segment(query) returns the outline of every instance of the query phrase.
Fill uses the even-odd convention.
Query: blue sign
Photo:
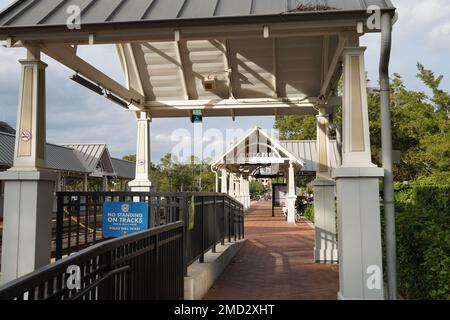
[[[202,123],[203,119],[202,112],[202,110],[193,110],[191,118],[191,122],[194,123]]]
[[[105,202],[103,205],[103,220],[102,224],[103,236],[105,238],[118,237],[130,234],[148,229],[148,203],[128,202]]]

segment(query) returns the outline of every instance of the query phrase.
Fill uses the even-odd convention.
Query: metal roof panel
[[[82,23],[90,23],[152,21],[163,20],[232,17],[240,17],[264,15],[294,14],[303,12],[313,12],[318,10],[333,11],[346,11],[355,10],[364,11],[371,5],[376,5],[383,9],[395,9],[389,0],[251,0],[124,0],[18,0],[12,4],[0,13],[0,26],[25,26],[46,25],[64,25],[68,17],[67,8],[72,5],[78,5],[82,11]]]
[[[133,179],[135,178],[135,164],[131,162],[115,158],[111,158],[112,164],[114,168],[115,175],[122,178]]]
[[[92,164],[90,168],[85,166],[89,163],[98,163],[91,161],[103,157],[109,157],[106,146],[101,144],[87,145],[60,146],[53,144],[46,144],[46,151],[47,167],[52,170],[80,173],[93,173],[95,170],[95,166],[92,170]],[[11,134],[0,132],[0,166],[12,167],[14,158],[15,136]],[[116,177],[130,179],[134,179],[135,173],[135,164],[131,162],[119,159],[111,158],[111,169]],[[91,152],[93,153],[87,154],[84,152]]]
[[[13,161],[14,154],[15,140],[15,136],[7,133],[0,132],[0,165],[4,166],[8,166],[12,165]]]
[[[280,141],[280,144],[299,159],[303,161],[305,164],[301,171],[306,172],[317,172],[317,141],[291,141]],[[337,142],[331,139],[330,144],[330,164],[331,168],[337,168],[341,163],[338,149]]]

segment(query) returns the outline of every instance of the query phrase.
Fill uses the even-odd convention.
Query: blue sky
[[[135,153],[136,133],[135,114],[126,112],[119,107],[75,84],[67,78],[74,73],[45,56],[43,60],[50,65],[47,70],[47,141],[54,143],[107,143],[113,156],[121,157],[122,155]],[[443,86],[449,91],[450,86],[450,61],[448,53],[450,49],[450,0],[393,0],[399,11],[399,19],[394,28],[393,50],[391,65],[391,73],[396,72],[402,75],[408,87],[417,90],[425,90],[415,76],[417,72],[416,63],[419,61],[437,73],[445,75]],[[6,121],[15,126],[17,108],[20,66],[17,60],[24,57],[24,49],[7,49],[0,46],[0,121]],[[152,158],[155,163],[165,154],[170,151],[176,142],[169,141],[174,130],[182,128],[192,131],[193,126],[188,119],[172,120],[156,120],[152,124]],[[120,82],[124,83],[123,75],[114,48],[110,46],[92,46],[79,48],[80,55]],[[205,119],[203,126],[205,131],[209,129],[236,129],[247,130],[257,124],[268,130],[273,129],[274,117],[243,117],[234,122],[229,118]],[[363,37],[362,45],[367,46],[366,59],[366,66],[370,79],[376,84],[378,77],[379,50],[380,36],[376,34]],[[0,0],[0,9],[9,4],[12,0]]]

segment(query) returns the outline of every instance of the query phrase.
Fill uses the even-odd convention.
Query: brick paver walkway
[[[314,236],[314,230],[305,223],[290,225],[286,223],[280,210],[274,219],[271,215],[271,203],[255,203],[247,214],[245,221],[245,229],[247,242],[222,275],[203,299],[210,300],[271,300],[276,299],[283,300],[336,299],[338,288],[338,265],[315,264],[313,260]]]

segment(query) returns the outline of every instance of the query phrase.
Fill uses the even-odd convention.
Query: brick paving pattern
[[[304,222],[294,225],[288,225],[279,209],[276,213],[276,217],[272,217],[271,204],[262,202],[253,204],[245,219],[245,229],[247,242],[215,284],[203,299],[208,300],[333,300],[337,299],[338,283],[338,265],[315,264],[313,256],[314,240],[314,230]]]

